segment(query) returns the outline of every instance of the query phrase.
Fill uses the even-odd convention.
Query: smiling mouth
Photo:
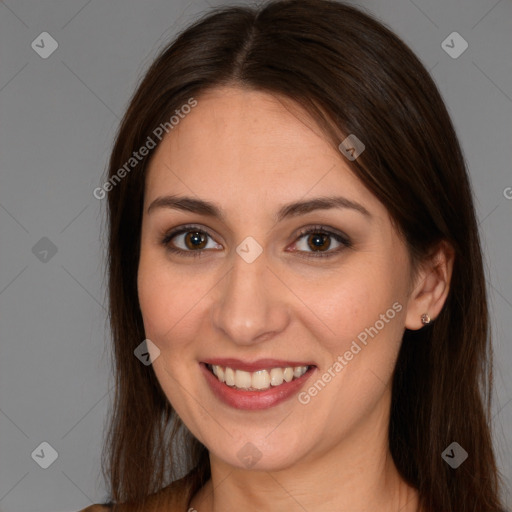
[[[211,373],[221,382],[234,389],[249,391],[265,391],[271,388],[277,387],[302,377],[306,373],[315,367],[313,366],[277,367],[268,370],[264,369],[253,372],[240,370],[226,366],[207,364],[206,366]]]

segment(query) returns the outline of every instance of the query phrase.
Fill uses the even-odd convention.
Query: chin
[[[281,436],[275,435],[275,432],[270,434],[266,429],[264,433],[240,436],[236,439],[227,437],[222,447],[218,442],[206,444],[211,454],[220,459],[227,465],[241,469],[256,471],[282,471],[296,465],[305,454],[305,445],[299,438],[298,433],[295,442],[291,442],[292,437],[288,434]],[[267,439],[271,436],[275,437],[271,442]],[[214,446],[213,451],[209,446]]]

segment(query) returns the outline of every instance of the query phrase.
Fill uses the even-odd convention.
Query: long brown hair
[[[125,165],[161,125],[169,127],[170,115],[212,87],[234,85],[265,91],[292,100],[308,111],[336,149],[345,137],[354,133],[367,147],[355,161],[345,161],[366,187],[386,206],[415,263],[420,261],[440,240],[446,240],[456,252],[450,291],[443,310],[432,324],[418,331],[406,331],[394,373],[389,434],[390,450],[401,476],[419,490],[420,502],[426,512],[495,512],[501,508],[499,494],[500,482],[491,441],[490,406],[492,385],[491,350],[485,282],[477,223],[464,158],[447,110],[430,75],[410,49],[382,23],[357,8],[329,0],[287,0],[269,2],[258,8],[243,6],[217,8],[189,27],[161,52],[143,78],[120,125],[109,163],[108,212],[108,278],[115,384],[115,399],[105,442],[103,473],[109,483],[112,502],[140,501],[182,474],[185,468],[195,468],[191,494],[211,476],[207,450],[185,428],[162,391],[151,366],[142,365],[133,352],[145,337],[137,293],[137,277],[145,174],[153,149],[130,169]],[[459,468],[453,470],[440,455],[455,440],[469,455]]]

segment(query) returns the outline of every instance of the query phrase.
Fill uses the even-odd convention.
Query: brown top
[[[189,507],[188,498],[188,493],[191,481],[191,473],[170,484],[156,493],[148,497],[142,509],[141,503],[130,504],[126,503],[116,505],[114,510],[114,505],[109,505],[93,504],[78,512],[111,512],[115,510],[117,512],[134,512],[142,510],[145,512],[187,512]]]

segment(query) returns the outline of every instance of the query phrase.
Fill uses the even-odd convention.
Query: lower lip
[[[280,385],[275,387],[271,386],[268,390],[262,391],[244,391],[233,388],[219,381],[215,375],[214,376],[204,363],[200,363],[201,370],[205,376],[206,380],[214,394],[224,403],[234,408],[248,410],[259,410],[268,408],[276,405],[288,399],[297,393],[314,371],[314,367],[309,369],[304,375],[289,382],[284,382]]]

